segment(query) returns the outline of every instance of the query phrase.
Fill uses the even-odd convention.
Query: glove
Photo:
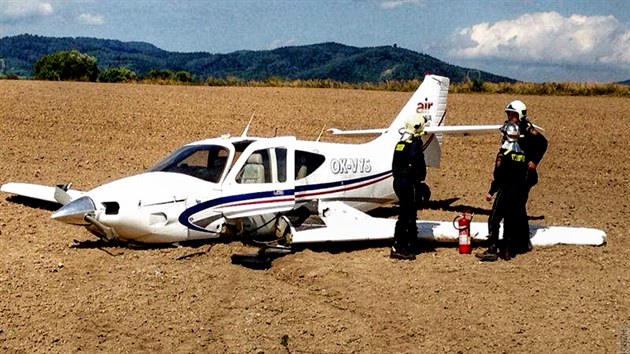
[[[415,189],[416,194],[415,198],[418,204],[418,208],[420,208],[426,203],[430,200],[431,194],[431,192],[429,186],[423,182],[423,183],[418,184]]]

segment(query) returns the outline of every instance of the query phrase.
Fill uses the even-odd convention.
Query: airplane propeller
[[[114,240],[118,240],[119,238],[116,232],[113,228],[106,225],[97,220],[95,216],[96,208],[93,200],[89,196],[84,196],[71,201],[64,205],[50,216],[54,219],[64,223],[76,225],[87,226],[92,232],[96,236],[107,242]]]
[[[94,215],[96,209],[93,200],[87,196],[83,196],[64,205],[54,213],[53,213],[51,217],[56,220],[64,223],[78,225],[90,225],[90,222],[86,221],[85,217],[89,215]]]

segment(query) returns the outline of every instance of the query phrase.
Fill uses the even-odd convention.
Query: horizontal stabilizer
[[[383,240],[393,238],[396,219],[375,218],[340,202],[331,202],[327,203],[320,203],[319,209],[321,219],[327,226],[300,231],[292,230],[291,242],[295,244],[302,243],[315,243],[337,241],[352,241]],[[530,225],[530,240],[534,246],[544,246],[560,244],[585,245],[599,246],[605,244],[606,235],[604,231],[597,229],[578,227]],[[431,241],[442,242],[458,242],[459,232],[451,222],[422,220],[417,222],[418,232],[418,238]],[[484,241],[488,238],[487,223],[483,222],[472,222],[471,227],[471,234],[474,241]]]
[[[483,134],[498,133],[502,125],[452,125],[448,126],[435,126],[427,127],[423,130],[428,134],[433,133],[440,133],[450,135],[465,135],[463,136],[472,135]]]
[[[427,126],[424,130],[426,134],[433,134],[460,135],[464,136],[485,134],[498,133],[502,125],[461,125],[439,126]],[[382,134],[386,132],[385,128],[377,129],[351,130],[342,130],[335,128],[331,128],[326,131],[334,135],[373,135]],[[541,127],[534,125],[535,128],[539,130],[544,131]]]
[[[83,195],[83,192],[70,189],[62,193],[56,190],[61,188],[54,186],[47,186],[35,184],[10,182],[0,186],[0,191],[20,196],[55,203],[62,204],[66,203],[70,200],[75,199]],[[57,199],[55,197],[57,193]]]
[[[424,128],[425,133],[429,134],[433,133],[437,134],[441,133],[449,135],[465,135],[463,136],[481,134],[498,133],[501,125],[461,125],[459,126],[456,125],[452,126],[428,126]],[[374,135],[386,133],[386,129],[375,129],[353,130],[341,130],[336,128],[332,128],[327,130],[330,133],[334,135]]]
[[[327,132],[334,135],[375,135],[382,134],[387,131],[386,130],[381,128],[374,129],[352,130],[341,130],[337,128],[329,128],[331,129],[327,129]]]

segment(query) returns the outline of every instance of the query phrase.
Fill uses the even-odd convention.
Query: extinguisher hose
[[[452,223],[454,228],[457,230],[462,230],[459,226],[457,221],[461,218],[461,215],[459,215],[454,218]]]
[[[463,227],[460,228],[457,221],[461,218],[462,218],[462,215],[459,215],[454,218],[452,223],[455,229],[460,231],[470,227],[470,223],[472,223],[472,221],[474,214],[470,214],[469,222],[467,226]]]

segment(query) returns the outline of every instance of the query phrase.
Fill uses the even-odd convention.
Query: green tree
[[[101,82],[108,82],[112,83],[121,82],[128,82],[135,81],[137,77],[136,73],[128,68],[123,66],[118,67],[113,67],[106,68],[100,72],[98,80]]]
[[[77,50],[61,51],[51,54],[42,56],[34,65],[34,76],[36,79],[47,80],[92,81],[96,81],[99,73],[97,65],[97,58],[81,53]]]
[[[175,73],[175,76],[177,80],[183,83],[189,83],[193,82],[193,78],[191,73],[190,73],[186,71],[182,70]]]

